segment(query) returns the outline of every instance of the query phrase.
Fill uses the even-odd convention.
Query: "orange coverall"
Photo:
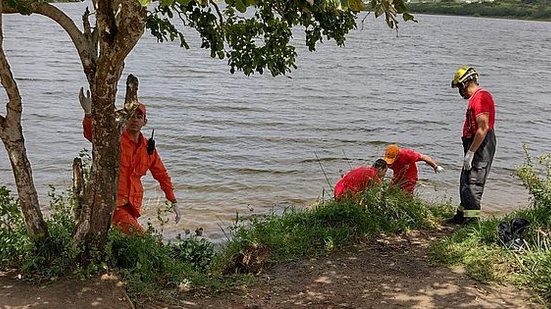
[[[152,175],[159,183],[165,194],[166,199],[172,202],[176,201],[172,182],[160,157],[156,149],[150,156],[147,152],[147,139],[140,133],[138,143],[134,142],[125,129],[122,134],[120,143],[121,151],[120,166],[117,199],[117,207],[113,215],[112,221],[114,225],[126,234],[141,233],[145,231],[138,221],[142,204],[144,190],[140,179],[150,170]],[[90,116],[85,116],[83,120],[83,134],[90,142],[92,138],[92,121]]]

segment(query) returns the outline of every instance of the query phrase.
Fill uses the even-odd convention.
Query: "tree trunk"
[[[89,249],[102,249],[106,241],[116,203],[120,154],[120,128],[128,117],[129,107],[136,107],[126,102],[122,113],[116,113],[115,101],[118,81],[122,73],[125,59],[144,33],[147,10],[137,0],[94,0],[96,27],[91,27],[87,18],[91,15],[87,9],[83,16],[84,32],[80,31],[66,14],[48,3],[39,1],[32,1],[21,7],[0,6],[0,13],[18,13],[23,6],[29,12],[44,15],[55,21],[68,33],[76,48],[81,60],[85,74],[88,80],[92,99],[92,124],[93,128],[92,151],[92,164],[89,181],[84,191],[84,198],[78,208],[78,220],[74,236],[75,244],[84,248],[83,257],[85,261],[89,256]],[[24,192],[19,192],[21,197],[34,189],[28,161],[18,158],[17,167],[28,166],[30,172],[20,177],[22,188],[29,188]],[[6,125],[6,121],[0,118],[0,125]],[[13,149],[24,153],[24,147]],[[9,2],[0,0],[4,5]]]
[[[1,135],[10,160],[14,176],[20,204],[25,221],[28,235],[37,242],[48,237],[47,227],[40,209],[37,192],[33,180],[31,166],[26,154],[23,136],[19,126],[19,130],[13,130],[9,128]]]
[[[115,117],[115,106],[116,84],[101,83],[96,85],[96,91],[103,95],[96,98],[92,112],[92,125],[93,129],[92,148],[92,163],[90,177],[85,190],[85,199],[77,226],[74,238],[77,244],[84,244],[101,250],[105,243],[108,231],[110,227],[112,215],[116,206],[116,197],[118,186],[118,181],[120,154],[120,132]]]
[[[83,166],[81,158],[75,158],[73,161],[73,171],[72,188],[75,200],[74,217],[75,223],[79,220],[81,215],[84,203],[84,194],[85,186],[84,173]]]
[[[20,204],[25,221],[28,235],[33,239],[39,241],[48,237],[48,231],[39,206],[38,196],[33,179],[31,166],[27,156],[21,124],[22,105],[18,87],[14,79],[3,48],[2,14],[0,14],[0,72],[1,82],[8,96],[8,100],[5,117],[0,115],[0,135],[9,156],[14,176]],[[2,4],[0,1],[0,13],[2,10]]]
[[[93,157],[92,172],[85,189],[85,198],[80,200],[79,206],[77,230],[74,236],[78,243],[88,243],[92,240],[94,247],[103,248],[105,237],[110,225],[112,215],[116,207],[120,156],[120,134],[121,130],[132,111],[138,106],[137,94],[138,88],[138,79],[130,74],[127,79],[127,84],[124,109],[116,112],[111,112],[112,104],[106,104],[101,110],[102,115],[111,115],[111,117],[102,117],[100,123],[93,122],[94,132],[93,142],[94,146],[92,153]],[[80,162],[75,161],[73,165],[74,175],[74,192],[82,192],[82,167]],[[104,93],[109,93],[111,88],[100,85],[95,85]],[[90,207],[87,201],[93,201],[95,207]],[[101,104],[97,103],[96,107],[101,108]],[[103,136],[103,138],[96,139],[96,136]]]

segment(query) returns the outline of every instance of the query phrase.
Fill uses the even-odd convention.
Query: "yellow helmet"
[[[459,69],[456,72],[453,79],[452,78],[451,84],[452,88],[458,87],[458,85],[470,80],[477,80],[479,76],[478,72],[472,67],[468,65],[464,65]]]

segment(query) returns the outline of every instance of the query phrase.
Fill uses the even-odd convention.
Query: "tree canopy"
[[[159,41],[179,40],[181,47],[190,48],[180,27],[194,27],[202,38],[201,48],[210,49],[210,57],[227,58],[232,73],[239,69],[247,75],[257,72],[262,74],[266,69],[274,76],[286,73],[295,68],[296,52],[291,43],[293,27],[304,26],[305,42],[310,51],[314,51],[317,44],[325,40],[334,40],[338,46],[344,45],[346,35],[356,27],[357,12],[370,10],[378,17],[384,14],[389,27],[394,28],[398,26],[397,14],[402,14],[404,20],[413,20],[402,0],[373,0],[366,4],[361,0],[294,0],[290,1],[272,0],[226,0],[223,4],[206,0],[199,1],[189,0],[162,0],[148,12],[146,26]],[[146,6],[149,1],[141,0]]]

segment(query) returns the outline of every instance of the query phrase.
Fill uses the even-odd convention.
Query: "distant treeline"
[[[502,1],[471,3],[457,2],[446,0],[440,2],[424,3],[409,3],[408,6],[412,13],[430,14],[451,15],[477,16],[522,19],[547,20],[551,20],[551,4],[551,0],[532,0],[510,1]]]

